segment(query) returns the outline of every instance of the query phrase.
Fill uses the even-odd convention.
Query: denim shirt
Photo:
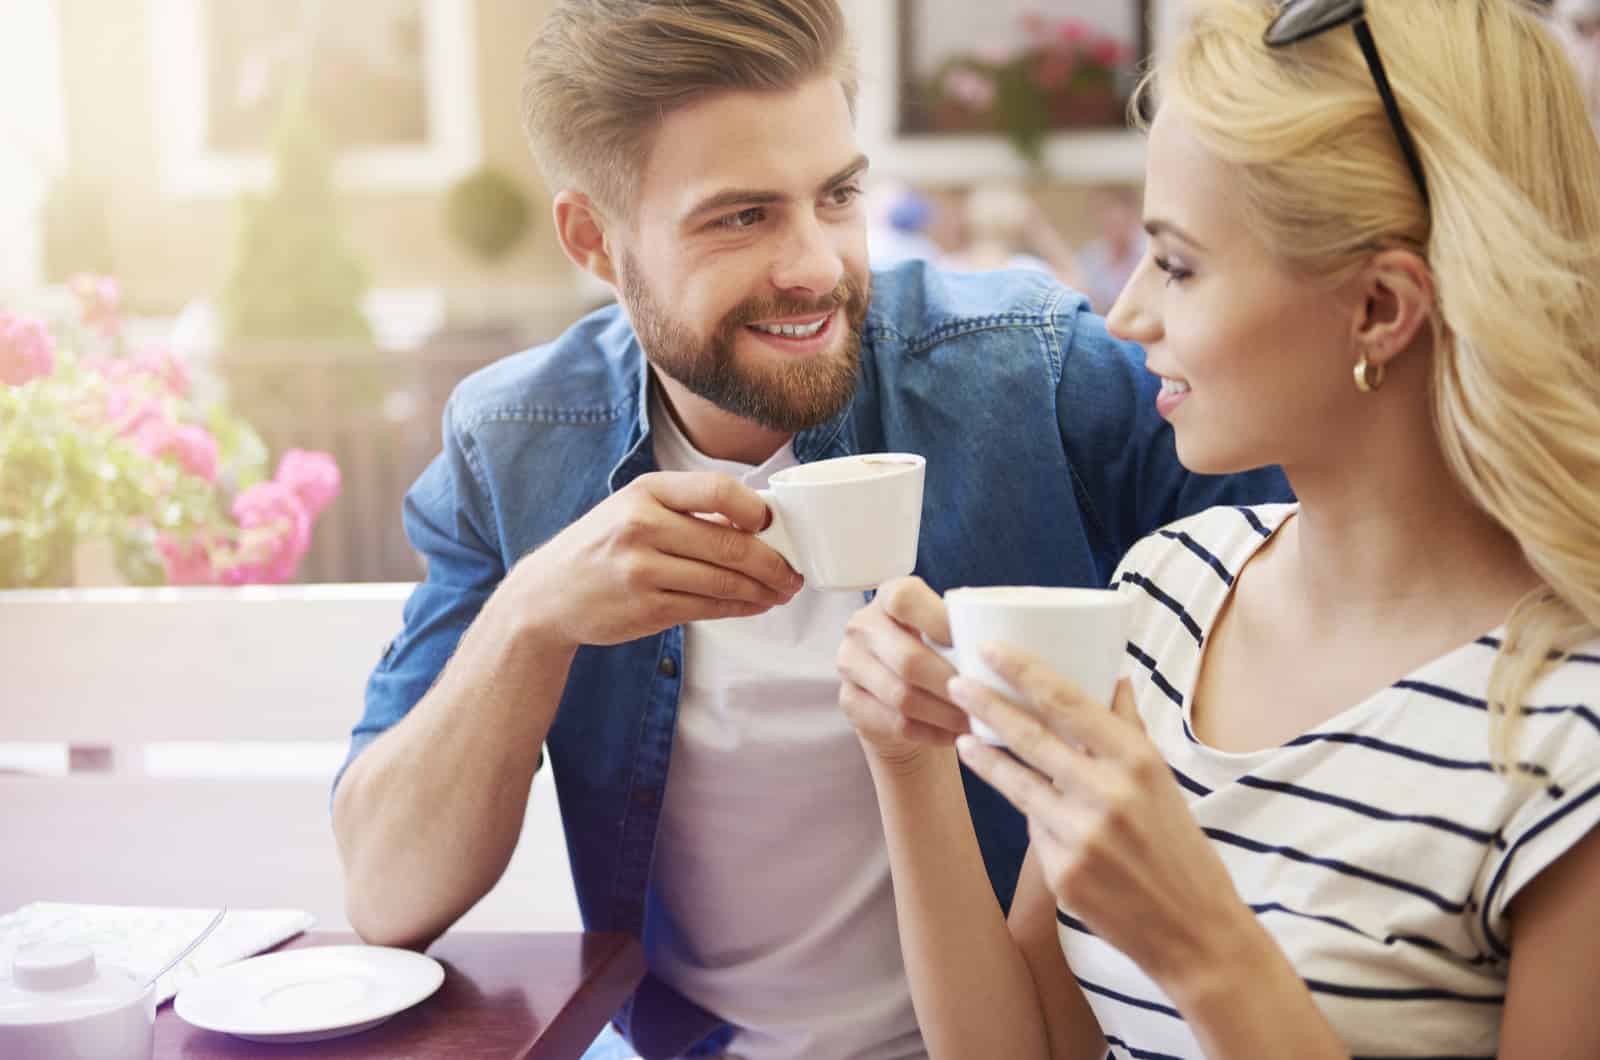
[[[1171,431],[1154,409],[1158,385],[1137,347],[1111,338],[1082,297],[1034,271],[953,275],[915,261],[875,276],[856,395],[842,413],[793,437],[795,455],[801,463],[861,452],[910,451],[926,456],[925,502],[915,571],[935,590],[982,584],[1106,585],[1122,554],[1148,531],[1210,506],[1286,499],[1288,488],[1276,469],[1223,478],[1190,474],[1177,463]],[[403,627],[372,674],[346,764],[422,699],[487,598],[514,563],[639,475],[654,470],[648,407],[649,370],[625,313],[612,305],[587,316],[553,343],[502,359],[461,382],[444,412],[443,450],[412,487],[403,506],[407,535],[427,561],[427,574],[405,606]],[[650,873],[683,678],[683,628],[625,643],[577,651],[547,743],[581,916],[588,929],[641,934],[653,902]],[[734,1031],[651,975],[614,1018],[644,1058],[716,1054]],[[1009,905],[1027,843],[1025,821],[996,792],[967,774],[966,790],[990,879],[1003,906]],[[759,800],[759,791],[728,796]]]

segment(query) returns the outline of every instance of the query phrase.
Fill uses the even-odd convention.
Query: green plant
[[[990,128],[1003,134],[1022,157],[1034,165],[1041,161],[1044,138],[1051,128],[1112,119],[1121,110],[1123,82],[1132,53],[1124,43],[1073,18],[1055,18],[1035,12],[1022,16],[1022,29],[1029,45],[1014,49],[984,49],[948,58],[919,90],[937,114],[941,111],[970,126]]]
[[[333,157],[302,91],[289,94],[274,135],[275,176],[267,195],[243,198],[241,225],[233,264],[221,297],[223,330],[228,341],[293,338],[368,339],[371,332],[359,305],[367,283],[362,265],[342,241],[333,178]]]
[[[458,180],[450,189],[445,205],[447,227],[453,236],[483,262],[491,264],[503,258],[524,236],[529,226],[530,211],[526,195],[514,180],[499,170],[485,166]]]
[[[266,478],[268,451],[254,430],[222,404],[197,400],[187,366],[169,350],[156,348],[129,355],[116,316],[116,284],[101,278],[73,282],[80,299],[79,318],[52,329],[41,319],[0,311],[0,587],[71,585],[75,549],[93,541],[110,545],[122,577],[135,584],[287,581],[308,549],[312,522],[339,491],[338,469],[325,454],[289,450],[272,478]]]

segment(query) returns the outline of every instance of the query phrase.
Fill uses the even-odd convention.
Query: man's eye
[[[714,226],[720,228],[728,230],[739,230],[752,227],[765,218],[765,211],[758,207],[752,207],[721,217],[714,222]]]
[[[842,207],[851,204],[861,195],[862,191],[860,185],[849,184],[837,187],[831,190],[829,197],[833,205]]]

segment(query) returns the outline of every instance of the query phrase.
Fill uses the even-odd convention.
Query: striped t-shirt
[[[1148,537],[1130,552],[1118,570],[1118,587],[1138,598],[1126,662],[1146,729],[1167,760],[1243,897],[1292,962],[1348,1048],[1358,1057],[1494,1057],[1512,945],[1507,909],[1519,890],[1600,821],[1600,641],[1589,644],[1532,688],[1517,750],[1537,781],[1514,785],[1489,769],[1489,720],[1484,698],[1498,631],[1455,649],[1280,747],[1248,753],[1225,753],[1199,743],[1190,728],[1190,703],[1203,643],[1244,563],[1294,511],[1294,505],[1211,509]],[[1173,1004],[1131,961],[1096,937],[1068,910],[1058,910],[1058,937],[1116,1058],[1195,1057],[1201,1051]]]

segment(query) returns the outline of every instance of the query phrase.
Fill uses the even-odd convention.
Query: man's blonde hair
[[[1513,536],[1546,585],[1513,608],[1487,691],[1494,718],[1493,759],[1502,770],[1516,767],[1515,733],[1526,693],[1545,671],[1600,626],[1600,151],[1572,68],[1545,25],[1519,0],[1367,0],[1367,16],[1424,168],[1433,205],[1426,207],[1406,166],[1352,32],[1331,31],[1282,51],[1263,46],[1262,33],[1278,5],[1264,0],[1190,0],[1188,25],[1155,72],[1161,106],[1175,106],[1210,150],[1241,169],[1238,190],[1266,243],[1296,271],[1337,283],[1382,247],[1409,246],[1423,254],[1435,278],[1433,400],[1436,435],[1455,475],[1476,503]]]
[[[561,0],[526,54],[522,100],[525,130],[534,154],[552,190],[571,187],[590,195],[602,208],[631,216],[637,180],[662,117],[675,110],[723,90],[782,91],[824,75],[839,79],[853,112],[857,79],[845,21],[836,0]]]

